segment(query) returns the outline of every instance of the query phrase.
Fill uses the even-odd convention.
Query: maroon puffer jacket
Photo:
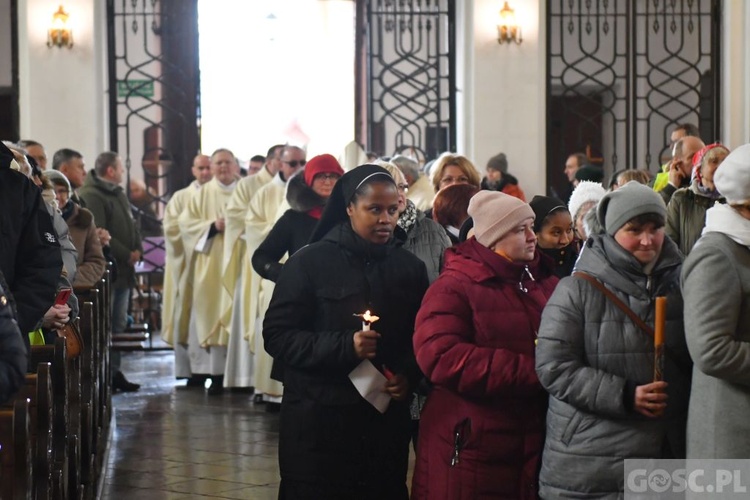
[[[419,366],[434,386],[421,415],[417,460],[412,489],[412,499],[537,499],[537,474],[543,448],[547,395],[537,379],[534,356],[536,338],[542,311],[559,279],[553,275],[553,263],[538,253],[530,263],[512,263],[472,239],[446,252],[445,269],[426,294],[416,320],[414,346]]]

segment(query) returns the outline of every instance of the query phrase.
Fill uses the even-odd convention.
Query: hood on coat
[[[287,184],[286,197],[288,203],[293,210],[299,212],[306,212],[316,207],[321,207],[325,206],[327,200],[314,192],[312,188],[305,183],[304,176],[304,168],[297,172],[290,178]]]
[[[111,193],[117,192],[119,190],[124,192],[124,188],[118,184],[113,183],[100,178],[97,174],[95,170],[92,169],[86,176],[84,182],[84,186],[91,186],[99,189],[106,192]]]
[[[465,275],[476,282],[480,282],[495,279],[515,283],[528,279],[536,280],[554,275],[554,262],[548,256],[540,254],[538,247],[535,251],[534,258],[531,262],[511,262],[495,253],[472,238],[446,250],[444,270],[451,270]]]
[[[73,226],[83,228],[88,228],[93,221],[93,214],[88,210],[77,205],[73,202],[73,208],[72,213],[66,222],[67,222],[69,226]]]
[[[583,271],[629,295],[645,299],[649,298],[648,284],[649,279],[639,261],[615,241],[614,237],[606,234],[595,234],[589,236],[575,266],[575,271]],[[661,252],[651,274],[656,280],[657,292],[661,276],[670,271],[679,271],[683,260],[683,256],[675,244],[670,238],[665,236]]]

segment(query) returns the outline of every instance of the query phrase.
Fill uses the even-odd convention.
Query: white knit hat
[[[606,192],[600,183],[589,181],[580,181],[579,183],[573,192],[568,203],[568,209],[574,221],[575,221],[581,206],[590,201],[593,201],[597,203],[603,198]]]
[[[724,196],[729,204],[742,204],[750,202],[750,144],[745,144],[733,150],[718,167],[714,175],[714,184],[721,195]]]

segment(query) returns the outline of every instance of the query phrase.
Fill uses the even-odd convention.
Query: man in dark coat
[[[14,313],[4,278],[0,271],[0,404],[5,403],[21,386],[24,382],[24,377],[27,366],[27,352],[24,346],[19,329],[14,317]]]
[[[54,302],[58,281],[62,268],[61,250],[50,217],[43,204],[40,191],[25,175],[11,168],[11,163],[14,159],[13,153],[0,142],[0,222],[3,234],[0,240],[0,268],[8,284],[9,291],[15,299],[18,323],[26,344],[28,345],[28,338],[25,334],[36,329],[47,311]]]

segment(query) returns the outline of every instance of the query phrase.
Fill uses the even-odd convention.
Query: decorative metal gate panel
[[[359,59],[360,92],[364,94],[364,116],[357,121],[357,135],[371,150],[387,155],[408,151],[424,159],[434,158],[441,152],[455,149],[455,0],[358,0],[358,25],[362,31],[358,35],[358,54],[365,56]]]
[[[142,225],[158,226],[163,209],[171,193],[187,185],[191,180],[190,168],[193,156],[199,151],[199,84],[197,18],[197,0],[107,0],[109,70],[110,148],[121,154],[127,173],[128,184],[135,169],[142,169],[145,184],[155,193],[153,210],[139,211]]]
[[[668,156],[670,133],[677,123],[691,122],[699,126],[703,140],[712,141],[719,137],[719,39],[720,0],[547,0],[548,62],[547,93],[549,114],[548,127],[548,186],[555,186],[566,182],[562,174],[565,157],[574,152],[588,152],[591,159],[602,162],[608,172],[625,168],[645,168],[654,173]]]

